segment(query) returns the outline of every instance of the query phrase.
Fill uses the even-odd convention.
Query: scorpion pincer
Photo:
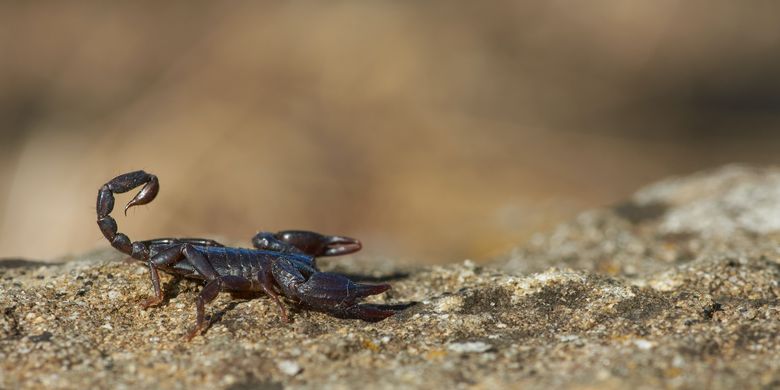
[[[159,271],[199,281],[205,284],[196,299],[197,316],[195,327],[185,336],[188,340],[202,331],[207,324],[204,307],[221,292],[244,293],[262,292],[270,297],[278,306],[282,321],[290,322],[280,296],[285,297],[305,308],[328,313],[340,318],[354,318],[369,321],[381,321],[397,312],[387,306],[359,303],[360,299],[385,292],[391,286],[387,284],[370,285],[355,283],[343,275],[318,271],[315,257],[342,255],[358,251],[362,246],[358,240],[340,236],[328,236],[308,231],[259,232],[252,240],[254,249],[227,247],[213,240],[197,238],[164,238],[133,242],[124,234],[118,232],[116,220],[109,215],[114,207],[114,194],[127,192],[142,185],[145,185],[124,208],[125,214],[130,207],[151,203],[159,191],[159,183],[156,176],[142,171],[136,171],[118,176],[101,187],[97,197],[97,223],[102,233],[114,248],[148,265],[155,295],[141,304],[144,309],[163,303],[164,297],[160,284]]]

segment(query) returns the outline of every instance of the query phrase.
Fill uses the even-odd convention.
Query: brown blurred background
[[[143,168],[160,176],[161,192],[155,203],[117,217],[121,230],[135,239],[174,235],[215,235],[231,242],[246,242],[255,231],[300,228],[355,236],[365,241],[364,255],[405,262],[442,262],[489,258],[584,208],[615,203],[651,180],[735,161],[762,164],[777,162],[780,143],[780,5],[770,1],[615,1],[476,2],[472,1],[398,2],[135,2],[129,3],[0,2],[0,256],[42,259],[107,246],[95,224],[94,202],[98,187],[117,174]]]

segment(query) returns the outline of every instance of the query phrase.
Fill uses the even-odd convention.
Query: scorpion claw
[[[324,236],[326,243],[322,256],[336,256],[355,252],[361,249],[362,245],[360,241],[352,238],[340,236]]]
[[[390,289],[389,284],[370,285],[355,283],[342,275],[324,272],[312,275],[307,282],[300,286],[298,290],[298,296],[302,303],[316,310],[327,312],[341,318],[355,318],[370,321],[378,321],[393,315],[396,311],[384,310],[379,306],[371,304],[360,304],[356,301],[366,297],[382,293]]]
[[[358,288],[354,295],[357,297],[362,298],[383,293],[392,287],[388,284],[371,285],[363,284],[356,284],[352,283]]]
[[[356,252],[362,248],[360,241],[352,238],[340,236],[329,236],[309,231],[288,230],[269,235],[274,239],[290,245],[304,253],[315,257],[326,256],[336,256]],[[268,239],[267,233],[261,233],[254,239],[256,240],[264,238]]]

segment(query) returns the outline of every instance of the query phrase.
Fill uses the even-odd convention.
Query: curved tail
[[[125,214],[130,207],[149,203],[155,198],[159,190],[159,183],[156,176],[140,170],[118,176],[103,185],[98,192],[96,209],[97,213],[97,223],[102,233],[114,248],[135,258],[141,260],[147,259],[149,255],[148,247],[140,242],[132,242],[124,233],[118,233],[116,220],[109,215],[114,207],[114,193],[125,193],[143,184],[145,186],[127,204],[124,209]]]

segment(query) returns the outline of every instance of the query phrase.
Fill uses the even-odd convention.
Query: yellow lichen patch
[[[380,347],[375,343],[370,340],[366,339],[365,338],[362,342],[363,347],[370,350],[374,352],[378,352],[380,351]]]
[[[621,273],[622,269],[620,264],[610,261],[604,261],[597,264],[597,271],[604,274],[612,276],[618,275]]]
[[[666,369],[663,373],[666,378],[674,378],[679,376],[682,374],[682,370],[679,368],[675,367],[671,367]]]
[[[425,355],[425,359],[428,360],[438,360],[446,356],[447,354],[448,353],[444,350],[440,349],[429,350]]]

